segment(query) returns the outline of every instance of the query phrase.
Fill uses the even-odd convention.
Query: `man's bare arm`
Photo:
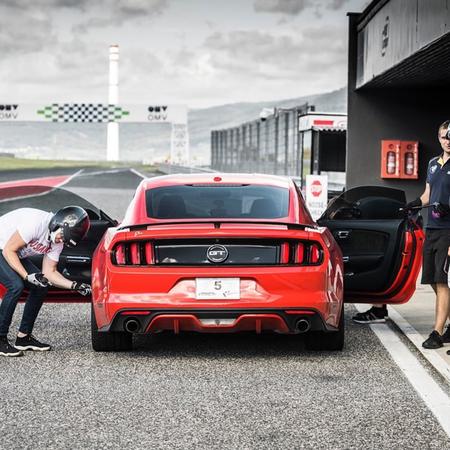
[[[2,252],[3,256],[13,270],[17,272],[22,279],[26,278],[28,274],[21,262],[17,252],[22,248],[26,246],[26,242],[23,240],[18,231],[16,231],[10,238],[7,242]]]
[[[423,193],[420,197],[420,198],[422,202],[422,206],[425,206],[429,204],[430,196],[430,187],[429,183],[426,183],[426,187],[424,192]]]
[[[57,262],[53,260],[47,256],[44,256],[43,262],[42,269],[44,275],[49,281],[53,285],[60,288],[65,289],[71,289],[74,282],[66,278],[60,273],[57,270]]]

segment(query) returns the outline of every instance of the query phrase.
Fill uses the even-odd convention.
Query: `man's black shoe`
[[[433,330],[431,334],[429,336],[422,344],[423,347],[427,349],[435,349],[443,347],[443,340],[441,335],[435,330]]]
[[[14,345],[16,349],[22,350],[43,351],[47,351],[51,349],[51,345],[42,343],[35,338],[31,334],[23,337],[17,337]]]
[[[352,319],[354,322],[362,324],[380,323],[384,323],[386,318],[388,317],[388,314],[386,306],[382,307],[373,307],[366,311],[361,313],[357,313]]]
[[[13,357],[23,356],[24,355],[23,351],[17,349],[10,345],[8,341],[7,337],[0,337],[0,356]]]
[[[446,329],[442,336],[442,339],[443,343],[450,343],[450,325],[447,325]]]

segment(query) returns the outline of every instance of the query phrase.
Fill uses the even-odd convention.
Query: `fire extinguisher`
[[[388,151],[387,154],[387,160],[386,173],[389,174],[394,174],[396,171],[396,156],[394,151]]]
[[[408,175],[413,175],[414,171],[414,156],[412,152],[406,152],[405,155],[405,174]]]

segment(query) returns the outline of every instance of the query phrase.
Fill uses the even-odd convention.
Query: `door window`
[[[402,218],[402,213],[398,210],[405,205],[406,199],[404,191],[380,186],[364,186],[348,190],[330,200],[327,209],[319,220],[389,220]]]

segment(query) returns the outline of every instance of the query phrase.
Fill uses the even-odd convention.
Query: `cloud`
[[[254,8],[255,12],[283,13],[289,15],[297,15],[304,10],[314,4],[309,0],[255,0],[254,4]]]
[[[294,34],[273,35],[267,32],[253,31],[239,31],[231,33],[214,33],[206,39],[205,46],[212,53],[211,64],[214,69],[230,73],[238,71],[251,77],[257,76],[268,79],[301,78],[307,75],[321,76],[328,75],[324,70],[335,70],[336,66],[344,71],[346,60],[346,36],[340,29],[330,28],[325,32],[320,28],[308,28]]]
[[[326,2],[325,3],[325,8],[328,9],[335,10],[339,10],[350,0],[331,0]]]
[[[333,10],[335,11],[340,9],[350,0],[270,0],[254,0],[254,10],[258,13],[262,12],[267,13],[277,13],[287,15],[296,16],[308,9],[314,9],[317,15],[320,15],[323,10]]]
[[[51,18],[42,11],[34,10],[29,14],[25,12],[18,13],[16,9],[18,4],[2,2],[0,5],[0,47],[2,50],[2,59],[6,59],[9,55],[18,53],[25,54],[32,52],[39,51],[44,46],[53,44],[56,39],[53,29]]]
[[[146,21],[149,17],[161,15],[169,6],[169,0],[99,0],[91,6],[89,12],[81,23],[74,27],[74,33],[84,33],[91,29],[102,28],[110,26],[119,26],[130,20],[142,19]]]

